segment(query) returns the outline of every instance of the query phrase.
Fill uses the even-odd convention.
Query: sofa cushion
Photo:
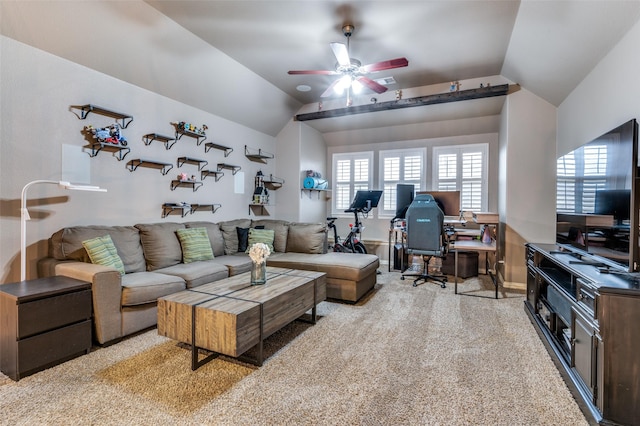
[[[182,249],[176,233],[177,230],[186,228],[183,224],[170,222],[165,223],[145,224],[137,224],[134,226],[140,230],[140,239],[142,244],[148,272],[177,264],[182,262]]]
[[[236,254],[217,257],[212,261],[227,268],[230,277],[238,274],[250,271],[252,263],[248,255],[244,253],[236,253]]]
[[[220,256],[224,255],[224,242],[223,235],[218,224],[217,223],[201,221],[194,222],[188,222],[184,224],[188,228],[197,228],[202,227],[206,229],[211,245],[213,252],[214,257]]]
[[[203,284],[219,280],[228,277],[229,273],[227,267],[218,263],[214,260],[200,261],[187,264],[181,263],[157,270],[159,273],[177,276],[184,280],[187,288],[191,288],[199,286]]]
[[[248,253],[252,245],[258,243],[264,243],[269,247],[270,253],[274,252],[273,242],[274,244],[274,236],[275,232],[273,230],[261,229],[250,228],[249,231],[248,242],[247,246],[246,253]]]
[[[90,262],[90,258],[82,244],[83,241],[109,234],[123,263],[124,267],[126,273],[141,272],[146,270],[145,259],[138,229],[132,226],[77,226],[64,228],[52,235],[50,240],[51,244],[51,256],[59,260],[74,260],[86,262]]]
[[[292,252],[314,254],[319,254],[326,253],[326,225],[319,223],[290,223],[288,229],[288,234],[286,252]]]
[[[182,248],[183,261],[185,264],[197,261],[210,260],[214,258],[212,249],[206,228],[203,227],[199,228],[194,228],[178,229],[176,232]]]
[[[238,252],[238,244],[239,242],[236,228],[249,228],[251,224],[251,219],[238,219],[236,220],[221,222],[220,221],[219,225],[223,235],[224,243],[224,254],[228,255],[233,254]]]
[[[289,253],[280,253],[267,259],[267,265],[269,266],[325,272],[327,275],[327,279],[337,279],[354,282],[357,282],[372,274],[376,274],[376,271],[379,266],[379,259],[376,255],[368,254],[336,253],[333,252],[319,255],[288,252]]]
[[[154,272],[140,272],[136,273],[132,273],[122,276],[122,289],[121,302],[122,306],[133,306],[156,302],[159,297],[165,296],[185,289],[185,282],[181,277]]]
[[[125,271],[123,263],[117,252],[110,235],[97,237],[81,242],[86,250],[91,262],[91,263],[114,268],[124,275]]]
[[[265,219],[261,220],[256,220],[252,221],[252,227],[257,228],[260,226],[264,226],[264,229],[273,230],[275,234],[273,244],[274,250],[277,252],[285,252],[287,249],[287,238],[288,234],[289,222],[281,220],[276,220]]]

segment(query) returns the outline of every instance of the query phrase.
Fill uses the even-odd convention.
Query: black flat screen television
[[[638,244],[639,208],[638,186],[636,181],[640,175],[640,161],[638,155],[638,123],[633,119],[570,152],[557,158],[557,214],[556,237],[557,243],[569,245],[603,258],[606,264],[634,273],[640,269]]]

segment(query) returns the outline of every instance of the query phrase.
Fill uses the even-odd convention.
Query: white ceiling
[[[400,57],[409,59],[409,67],[376,73],[374,77],[393,76],[398,83],[388,87],[393,90],[499,75],[509,79],[557,106],[638,19],[640,10],[639,1],[504,1],[411,0],[377,1],[224,1],[146,0],[155,8],[304,104],[319,102],[321,94],[336,76],[287,75],[289,69],[333,69],[336,62],[328,43],[345,41],[341,28],[346,22],[356,26],[350,44],[351,56],[368,63]],[[295,89],[298,84],[311,85],[312,91],[300,92]]]
[[[365,64],[406,56],[409,66],[369,75],[374,78],[393,76],[397,82],[384,95],[364,94],[360,101],[393,99],[395,90],[401,89],[405,98],[435,91],[447,91],[451,80],[463,81],[462,90],[479,86],[479,82],[515,83],[557,106],[640,18],[640,0],[467,0],[358,0],[344,1],[312,0],[172,0],[86,1],[49,0],[14,1],[0,0],[0,32],[4,35],[114,77],[270,135],[276,135],[297,112],[316,110],[320,95],[335,77],[287,75],[289,69],[332,69],[336,62],[328,43],[346,41],[340,28],[347,22],[357,27],[350,41],[351,56]],[[367,128],[464,119],[500,114],[502,103],[494,98],[483,101],[463,101],[452,106],[436,105],[305,122],[325,134]],[[344,107],[344,98],[324,99],[323,108]],[[295,90],[301,83],[313,87],[308,93]]]

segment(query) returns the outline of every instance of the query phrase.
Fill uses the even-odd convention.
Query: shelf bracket
[[[151,133],[143,136],[143,143],[148,146],[154,141],[160,141],[164,143],[166,151],[168,150],[178,141],[174,138],[162,135],[155,133]]]
[[[205,211],[211,211],[211,213],[215,213],[220,207],[221,209],[221,204],[193,204],[191,207],[191,213],[193,213],[200,210]]]
[[[193,190],[193,192],[196,192],[203,184],[202,182],[192,181],[188,181],[172,180],[171,185],[171,189],[172,191],[179,187],[186,187],[191,186]]]
[[[122,161],[130,151],[130,148],[99,142],[95,142],[97,143],[92,143],[84,147],[89,149],[88,155],[93,158],[99,154],[99,152],[103,150],[108,152],[112,152],[114,157],[120,161]]]
[[[210,142],[209,142],[205,144],[205,153],[206,153],[211,149],[216,149],[224,151],[224,157],[228,157],[231,152],[233,152],[233,148],[228,147]]]
[[[129,124],[133,121],[133,116],[117,112],[91,104],[85,105],[74,105],[70,106],[70,109],[78,118],[83,120],[92,112],[114,118],[122,128],[127,128]],[[73,112],[73,109],[79,110],[80,114]]]
[[[173,165],[169,163],[164,163],[139,159],[135,159],[129,161],[126,166],[129,170],[131,172],[135,171],[138,167],[142,167],[153,168],[159,169],[162,175],[166,175],[173,167]]]
[[[204,179],[209,176],[213,176],[215,177],[215,181],[218,182],[224,175],[224,173],[220,171],[205,170],[201,170],[201,180],[205,180]]]
[[[218,163],[217,166],[217,171],[219,172],[224,169],[232,170],[232,174],[234,175],[242,168],[239,166],[237,166],[224,163]]]

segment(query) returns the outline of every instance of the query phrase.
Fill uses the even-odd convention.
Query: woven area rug
[[[295,322],[267,340],[265,365],[258,368],[222,356],[192,373],[189,347],[159,336],[152,330],[39,373],[14,382],[0,375],[0,425],[125,424],[235,425],[260,424],[332,425],[337,424],[370,425],[452,425],[475,424],[510,425],[587,425],[584,418],[523,310],[524,293],[502,291],[498,300],[493,299],[493,287],[485,276],[465,280],[459,289],[475,296],[453,294],[452,282],[444,290],[434,283],[412,287],[409,280],[400,281],[398,272],[382,272],[375,290],[355,305],[325,301],[317,307],[321,316],[316,325]]]

